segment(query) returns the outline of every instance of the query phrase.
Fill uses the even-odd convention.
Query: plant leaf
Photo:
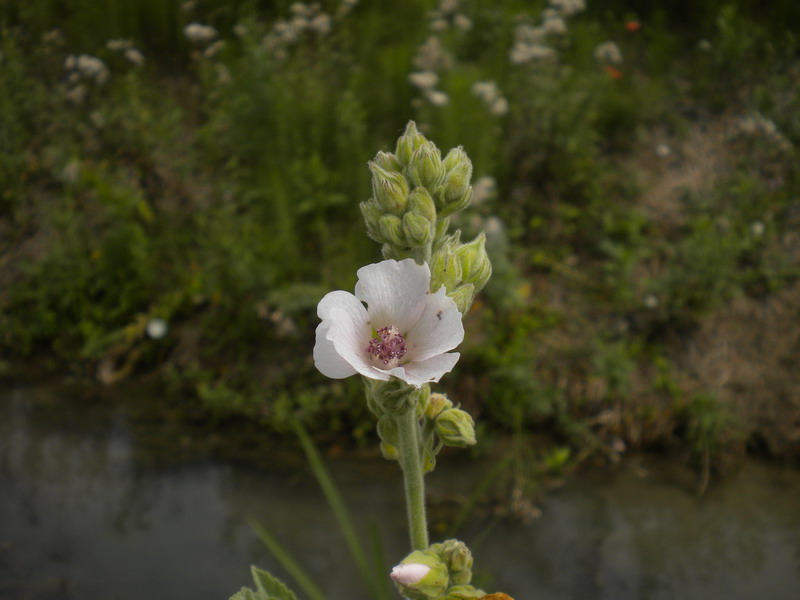
[[[268,572],[253,566],[251,571],[259,593],[269,600],[297,600],[295,593],[288,588],[283,582]]]

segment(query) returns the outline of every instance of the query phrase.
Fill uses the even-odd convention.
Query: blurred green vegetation
[[[566,32],[546,36],[549,60],[511,61],[523,25],[541,26],[545,2],[463,0],[456,14],[432,16],[436,1],[297,4],[258,1],[34,0],[0,7],[0,346],[8,376],[22,364],[116,384],[128,377],[157,377],[191,411],[212,419],[254,418],[280,432],[298,415],[308,425],[325,423],[324,436],[372,444],[372,424],[356,379],[332,382],[317,373],[311,360],[316,304],[328,290],[353,288],[357,267],[379,259],[379,249],[366,238],[357,204],[371,194],[366,162],[393,142],[411,118],[444,150],[462,144],[474,163],[476,178],[490,177],[495,189],[458,218],[467,236],[486,229],[496,273],[468,318],[461,362],[442,386],[481,421],[481,435],[546,431],[556,439],[540,453],[546,470],[558,473],[589,456],[617,456],[628,448],[682,446],[709,465],[746,447],[796,456],[800,401],[791,391],[798,350],[800,185],[796,146],[800,143],[800,64],[796,31],[800,10],[796,2],[699,1],[683,7],[667,1],[589,3],[586,10],[565,18]],[[434,35],[442,52],[431,58],[447,102],[413,86],[408,74],[426,69],[420,53]],[[494,81],[507,106],[492,108],[473,92],[478,81]],[[193,22],[216,28],[206,41],[191,40],[184,29]],[[620,50],[621,62],[598,59],[596,48],[609,40]],[[769,340],[760,351],[778,353],[763,366],[751,340]],[[100,67],[80,63],[82,54],[102,60]],[[166,335],[153,334],[156,320],[166,322]]]

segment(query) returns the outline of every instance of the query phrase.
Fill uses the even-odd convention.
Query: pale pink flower
[[[329,292],[318,304],[318,315],[322,320],[316,331],[316,342],[313,355],[316,367],[323,374],[332,378],[344,378],[358,373],[372,379],[387,381],[393,376],[417,387],[428,382],[435,382],[454,367],[460,355],[450,351],[460,344],[464,336],[461,314],[443,286],[434,293],[429,292],[431,274],[427,264],[417,265],[412,258],[400,261],[388,260],[358,269],[355,295],[344,291]]]
[[[417,583],[425,577],[431,570],[429,566],[418,563],[408,563],[395,566],[392,570],[390,576],[395,582],[405,585],[412,585]]]

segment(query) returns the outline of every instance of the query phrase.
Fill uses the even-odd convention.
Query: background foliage
[[[565,20],[566,31],[546,37],[547,60],[515,60],[526,26],[542,25],[545,2],[324,2],[313,6],[276,2],[38,0],[0,8],[0,342],[6,375],[14,375],[22,364],[114,384],[132,376],[158,378],[188,413],[214,419],[256,418],[279,432],[295,414],[311,424],[325,419],[330,436],[371,443],[371,425],[357,381],[330,382],[317,373],[311,361],[316,302],[330,289],[353,289],[356,268],[379,259],[379,249],[365,237],[357,203],[370,196],[368,160],[391,145],[411,118],[443,149],[463,144],[481,181],[481,200],[459,218],[467,236],[486,229],[496,274],[468,316],[463,359],[443,386],[480,420],[485,440],[500,432],[547,432],[552,445],[540,450],[545,470],[598,455],[616,458],[629,447],[678,447],[709,471],[747,450],[796,456],[800,447],[800,397],[795,370],[800,346],[798,267],[800,98],[796,3],[702,0],[682,7],[670,2],[595,2]],[[477,95],[475,82],[493,81],[506,109]],[[415,87],[409,74],[430,69],[438,74],[436,89]],[[185,29],[192,22],[215,27],[210,40],[192,42]],[[81,54],[101,59],[105,75],[74,66]],[[611,40],[622,60],[599,57],[597,47]],[[167,323],[166,336],[151,335],[154,319]]]

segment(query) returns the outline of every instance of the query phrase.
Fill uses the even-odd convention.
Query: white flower
[[[595,59],[599,62],[612,65],[619,65],[624,61],[619,47],[613,41],[607,41],[597,46],[594,50]]]
[[[412,258],[400,261],[388,260],[360,268],[354,295],[341,290],[328,293],[318,304],[318,315],[322,320],[316,331],[314,358],[317,369],[326,376],[339,379],[359,373],[368,378],[386,381],[393,376],[417,387],[427,382],[435,382],[454,367],[460,355],[450,351],[462,342],[464,334],[460,313],[443,286],[433,294],[429,292],[431,274],[427,264],[417,265]]]
[[[422,71],[418,72],[412,72],[408,77],[411,84],[421,89],[432,89],[438,84],[439,78],[435,72],[431,71]]]
[[[217,35],[216,29],[211,26],[205,25],[198,23],[189,23],[184,29],[184,34],[189,41],[191,42],[200,44],[207,43],[214,39]]]
[[[437,90],[425,90],[425,96],[432,105],[437,107],[441,107],[446,106],[449,102],[449,96],[444,92]]]

